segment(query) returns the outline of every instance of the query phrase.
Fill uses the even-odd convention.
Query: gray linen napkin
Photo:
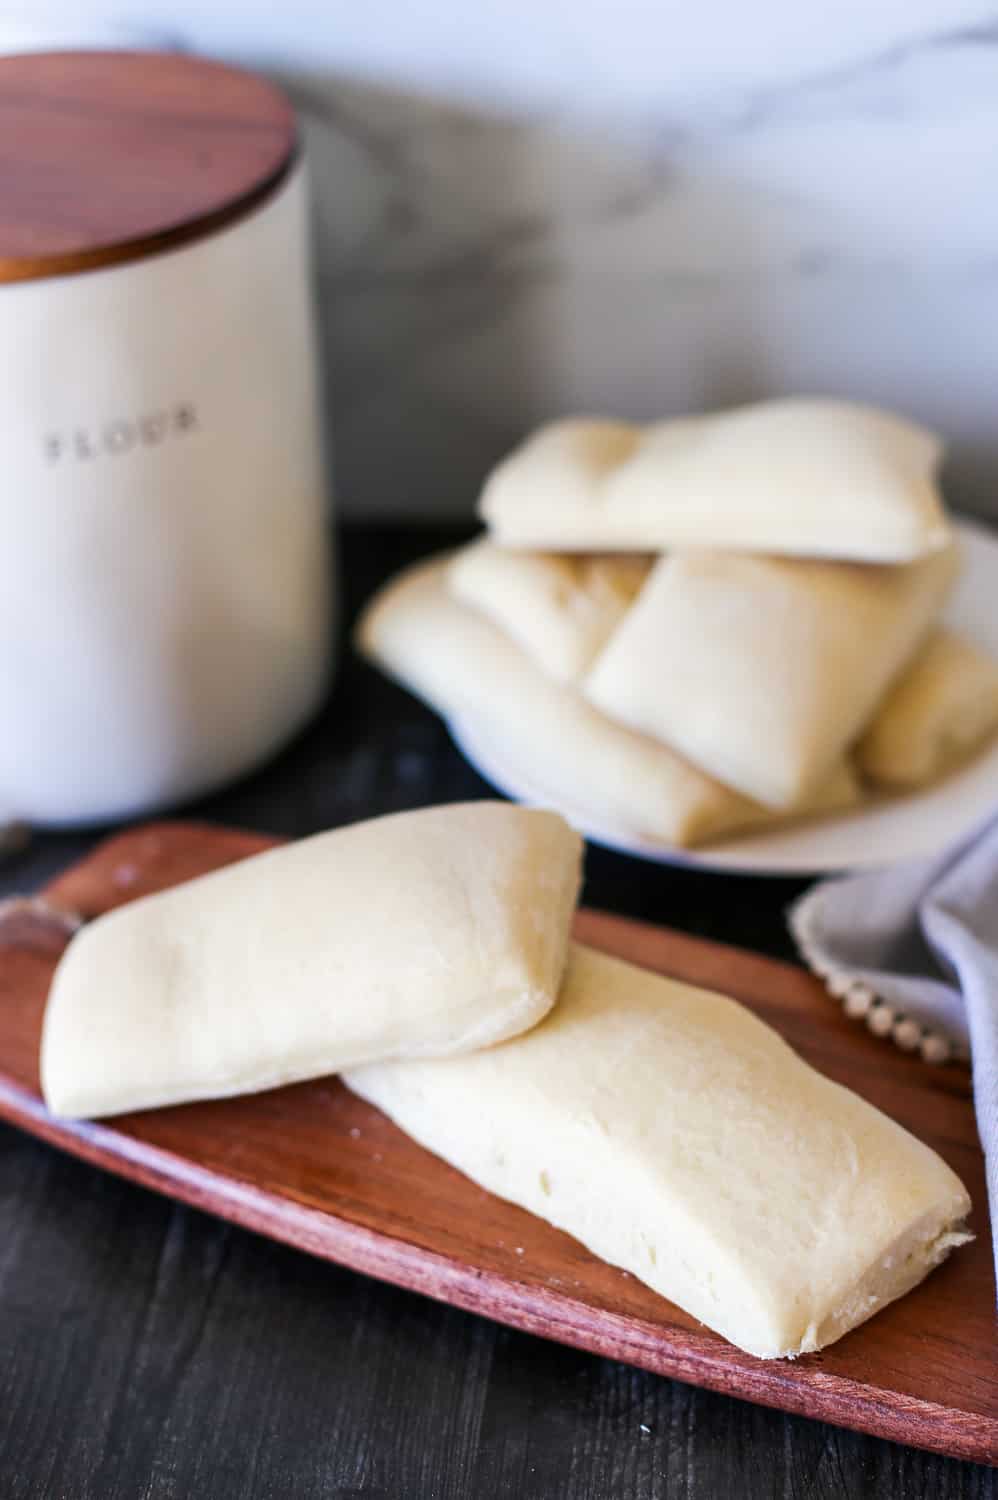
[[[941,857],[819,883],[804,894],[789,912],[790,928],[803,958],[854,1014],[866,1013],[872,1030],[891,1035],[903,1046],[921,1045],[924,1055],[941,1059],[953,1052],[970,1051],[978,1131],[984,1152],[993,1238],[998,1239],[998,815]]]

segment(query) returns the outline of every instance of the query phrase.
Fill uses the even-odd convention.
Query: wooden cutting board
[[[740,1397],[955,1456],[998,1464],[998,1341],[982,1157],[977,1143],[966,1068],[933,1068],[873,1038],[845,1017],[810,976],[793,966],[610,915],[582,910],[575,925],[578,938],[655,970],[726,991],[752,1007],[826,1074],[849,1085],[936,1147],[962,1177],[973,1196],[976,1243],[956,1253],[918,1289],[827,1350],[792,1362],[759,1360],[740,1352],[622,1272],[600,1262],[566,1235],[475,1187],[331,1078],[237,1099],[122,1116],[106,1124],[50,1119],[38,1094],[37,1056],[45,997],[60,944],[52,929],[26,921],[4,923],[0,951],[0,1115],[63,1149],[151,1188],[322,1257],[536,1334]],[[47,889],[48,900],[91,917],[133,898],[254,853],[272,842],[253,835],[198,825],[162,823],[113,837]]]

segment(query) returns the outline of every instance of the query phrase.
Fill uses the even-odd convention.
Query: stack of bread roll
[[[487,534],[457,553],[428,560],[389,583],[368,607],[357,630],[360,649],[439,711],[471,728],[509,771],[552,802],[608,832],[683,847],[778,821],[840,812],[873,791],[923,786],[972,754],[998,727],[998,664],[938,623],[959,569],[959,552],[936,480],[942,445],[934,435],[885,411],[830,400],[783,400],[644,426],[586,419],[561,421],[540,430],[495,468],[479,502]]]

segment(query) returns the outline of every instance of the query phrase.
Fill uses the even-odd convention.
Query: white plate
[[[449,729],[460,750],[486,780],[515,800],[558,808],[591,842],[656,862],[687,865],[709,870],[780,875],[827,872],[876,866],[940,853],[998,807],[998,740],[962,769],[926,790],[901,797],[883,798],[856,811],[813,822],[716,843],[699,850],[679,850],[653,841],[598,826],[584,811],[567,807],[543,788],[510,771],[472,720],[451,720]],[[998,657],[998,537],[978,526],[962,523],[957,527],[964,550],[964,568],[944,619]]]

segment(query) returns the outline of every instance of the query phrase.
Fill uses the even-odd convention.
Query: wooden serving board
[[[933,1068],[877,1040],[847,1020],[806,972],[752,954],[597,912],[581,911],[575,927],[579,939],[650,968],[728,992],[753,1008],[830,1077],[845,1082],[935,1146],[965,1180],[974,1200],[975,1243],[957,1252],[918,1289],[827,1350],[792,1361],[760,1361],[732,1347],[626,1274],[595,1259],[567,1235],[482,1191],[417,1145],[333,1078],[252,1096],[122,1116],[107,1124],[51,1119],[39,1097],[37,1057],[45,998],[59,946],[50,928],[7,922],[0,951],[0,1115],[43,1139],[122,1176],[316,1255],[533,1333],[743,1398],[959,1457],[998,1463],[998,1340],[982,1160],[974,1128],[968,1074],[962,1067]],[[48,900],[91,917],[133,898],[254,853],[272,841],[201,825],[162,823],[113,837],[47,889]]]

